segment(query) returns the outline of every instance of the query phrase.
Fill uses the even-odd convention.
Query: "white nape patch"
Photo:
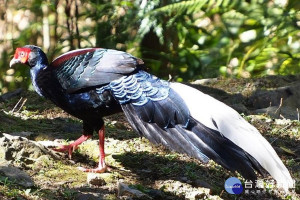
[[[275,151],[266,139],[259,133],[257,129],[250,124],[244,119],[232,108],[208,95],[203,93],[198,90],[183,84],[177,83],[171,83],[170,87],[179,94],[186,104],[190,111],[191,116],[209,128],[219,131],[222,135],[230,140],[247,152],[259,162],[262,167],[268,171],[277,182],[280,185],[286,190],[293,185],[293,181],[289,172],[280,159]],[[213,121],[216,123],[217,127],[214,125]]]

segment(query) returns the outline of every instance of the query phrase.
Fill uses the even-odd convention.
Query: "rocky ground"
[[[280,190],[269,188],[265,191],[239,195],[230,195],[224,189],[224,181],[231,176],[239,177],[243,181],[239,174],[229,172],[213,162],[203,164],[196,160],[170,151],[163,147],[150,144],[146,139],[140,138],[132,131],[123,114],[114,115],[105,119],[107,129],[105,143],[106,147],[107,163],[110,167],[110,171],[102,174],[83,173],[77,169],[78,166],[95,167],[97,163],[98,147],[97,136],[81,145],[79,149],[75,151],[71,160],[68,159],[66,154],[54,152],[51,148],[60,144],[65,144],[81,136],[81,122],[65,113],[46,100],[41,98],[32,92],[24,91],[20,89],[0,96],[0,199],[74,199],[78,200],[97,199],[228,199],[300,199],[300,147],[299,143],[300,135],[299,111],[300,105],[300,78],[296,76],[281,77],[276,76],[259,79],[236,80],[232,79],[209,79],[196,81],[191,85],[217,98],[238,110],[246,120],[259,129],[276,150],[296,181],[295,188],[288,194],[283,194]],[[267,183],[271,178],[262,179]]]

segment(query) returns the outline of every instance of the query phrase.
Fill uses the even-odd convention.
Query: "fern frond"
[[[170,16],[171,15],[175,13],[176,14],[187,12],[185,13],[190,14],[194,12],[194,11],[198,11],[210,0],[191,0],[189,1],[184,1],[171,4],[161,7],[151,11],[148,13],[146,14],[152,15],[165,14]]]

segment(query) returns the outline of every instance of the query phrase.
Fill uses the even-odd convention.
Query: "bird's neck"
[[[39,62],[37,62],[35,66],[30,69],[30,73],[32,81],[33,86],[36,92],[41,96],[43,96],[43,93],[41,89],[41,86],[39,85],[40,79],[44,78],[43,77],[42,75],[45,70],[46,70],[47,66],[47,64],[46,64],[41,61]]]

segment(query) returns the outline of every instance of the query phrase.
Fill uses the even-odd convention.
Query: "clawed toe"
[[[52,150],[59,152],[68,152],[68,156],[70,160],[72,157],[72,153],[77,149],[74,145],[61,145],[57,148],[55,148]]]
[[[107,171],[108,171],[108,167],[106,166],[102,167],[98,167],[94,169],[90,169],[82,167],[77,167],[77,169],[79,169],[81,171],[86,172],[99,173],[103,173]]]

